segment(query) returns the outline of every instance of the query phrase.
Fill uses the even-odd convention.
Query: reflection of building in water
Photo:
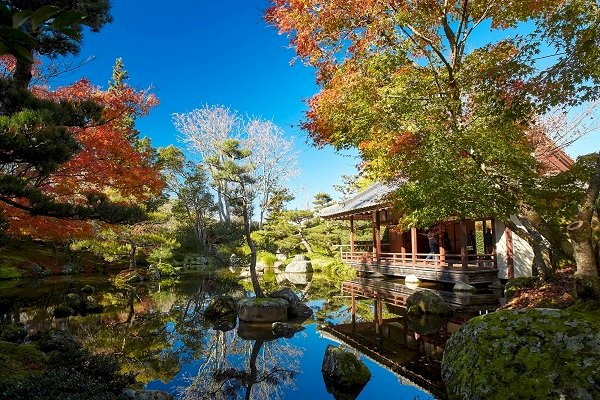
[[[448,318],[430,316],[414,317],[405,315],[406,299],[416,290],[399,283],[362,278],[358,278],[352,281],[344,282],[342,286],[342,293],[352,297],[352,318],[350,323],[325,326],[320,328],[321,335],[350,347],[396,374],[402,384],[415,386],[439,398],[446,398],[445,390],[441,377],[441,361],[446,341],[470,317],[496,310],[500,305],[498,297],[491,293],[480,293],[474,294],[436,291],[455,311],[454,317]],[[359,299],[373,300],[373,321],[355,322],[356,303]],[[396,318],[383,319],[383,308],[384,304],[390,313],[399,314]]]

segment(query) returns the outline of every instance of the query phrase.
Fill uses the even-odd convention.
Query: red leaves
[[[60,101],[70,101],[74,102],[91,100],[103,107],[103,119],[102,124],[83,128],[73,128],[73,135],[81,146],[81,150],[47,179],[40,188],[44,193],[61,201],[77,204],[84,201],[86,192],[106,193],[119,202],[132,204],[141,202],[160,194],[164,185],[158,167],[153,164],[150,152],[137,150],[131,138],[136,136],[136,132],[131,121],[137,117],[145,115],[159,102],[155,96],[144,91],[138,91],[125,85],[116,90],[103,91],[84,78],[71,85],[51,92],[41,88],[35,88],[34,93],[40,97]],[[46,217],[32,216],[6,205],[2,205],[10,221],[9,233],[17,235],[26,235],[47,240],[53,239],[61,240],[86,237],[93,233],[90,224],[84,221],[65,221]]]

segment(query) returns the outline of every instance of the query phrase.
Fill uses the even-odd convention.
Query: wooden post
[[[381,325],[383,324],[383,312],[382,307],[383,309],[383,303],[381,299],[379,297],[378,299],[378,324]]]
[[[411,241],[412,261],[412,265],[416,267],[417,247],[417,231],[416,227],[412,227],[411,230]]]
[[[406,254],[406,250],[404,238],[404,232],[401,232],[399,236],[400,236],[400,243],[401,255],[403,259],[405,258]]]
[[[466,269],[468,264],[468,260],[467,255],[468,255],[467,248],[467,230],[466,225],[464,220],[460,220],[460,231],[461,253],[461,257],[462,265],[463,269]]]
[[[377,259],[378,258],[377,249],[376,229],[375,212],[372,212],[371,220],[372,230],[372,257],[371,262],[373,262],[373,257]]]
[[[492,251],[493,267],[496,268],[498,267],[497,262],[497,250],[496,246],[497,240],[496,233],[495,220],[491,219],[492,238],[493,240]]]
[[[379,311],[378,305],[378,301],[376,297],[374,300],[374,320],[376,327],[377,328],[379,324],[378,321],[379,323],[378,309]]]
[[[445,253],[446,253],[444,236],[444,232],[440,232],[438,240],[439,246],[439,265],[442,266],[445,264]]]
[[[352,256],[354,255],[355,251],[355,232],[354,219],[354,215],[351,215],[350,218],[350,251]]]
[[[508,226],[505,227],[506,243],[506,259],[507,273],[508,279],[514,278],[514,266],[513,247],[512,232]]]
[[[376,238],[376,254],[377,262],[379,265],[380,259],[382,245],[381,232],[381,221],[380,214],[379,210],[375,210],[375,216]]]
[[[352,299],[351,308],[352,326],[353,330],[355,330],[356,312],[356,295],[354,290],[353,288],[351,297]]]

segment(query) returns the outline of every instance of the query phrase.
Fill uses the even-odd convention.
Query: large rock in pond
[[[312,309],[307,305],[300,300],[293,290],[287,287],[285,287],[277,291],[273,292],[268,295],[273,298],[280,298],[284,299],[289,302],[288,311],[288,315],[290,319],[305,319],[311,317],[313,313]]]
[[[450,400],[509,399],[600,399],[600,320],[597,313],[583,313],[572,310],[531,309],[527,310],[501,311],[475,318],[467,322],[449,339],[443,357],[442,374]]]
[[[300,254],[295,256],[289,264],[285,267],[285,272],[290,273],[306,273],[313,272],[312,264],[308,258],[304,254]]]
[[[241,320],[247,322],[270,323],[280,321],[286,321],[288,318],[288,309],[289,303],[287,300],[280,298],[246,298],[238,301],[237,305],[238,315]]]
[[[325,352],[322,365],[322,372],[327,391],[334,395],[334,399],[355,399],[371,378],[371,373],[364,363],[353,353],[345,350],[339,347],[328,345]]]
[[[409,296],[406,302],[406,307],[411,314],[441,315],[451,315],[453,312],[449,305],[443,300],[441,296],[434,291],[430,290],[417,290]]]
[[[457,281],[453,287],[453,291],[456,292],[476,293],[477,289],[473,286],[466,283],[462,281]]]

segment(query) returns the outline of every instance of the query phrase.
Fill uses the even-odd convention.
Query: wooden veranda
[[[413,228],[406,232],[398,232],[394,229],[398,220],[391,213],[390,207],[385,198],[393,188],[380,183],[344,202],[322,210],[320,215],[329,219],[348,220],[350,231],[349,245],[340,246],[341,259],[363,273],[378,273],[389,276],[405,277],[412,274],[420,279],[441,282],[455,282],[462,281],[470,284],[491,283],[496,279],[498,271],[496,248],[496,225],[494,219],[468,220],[448,220],[439,224],[429,232]],[[356,241],[356,225],[358,221],[369,221],[371,226],[371,241]],[[488,242],[476,245],[475,232],[478,226],[480,238],[491,237]],[[432,251],[430,245],[431,235],[435,235],[436,251]],[[387,236],[385,244],[382,235],[385,229]]]

